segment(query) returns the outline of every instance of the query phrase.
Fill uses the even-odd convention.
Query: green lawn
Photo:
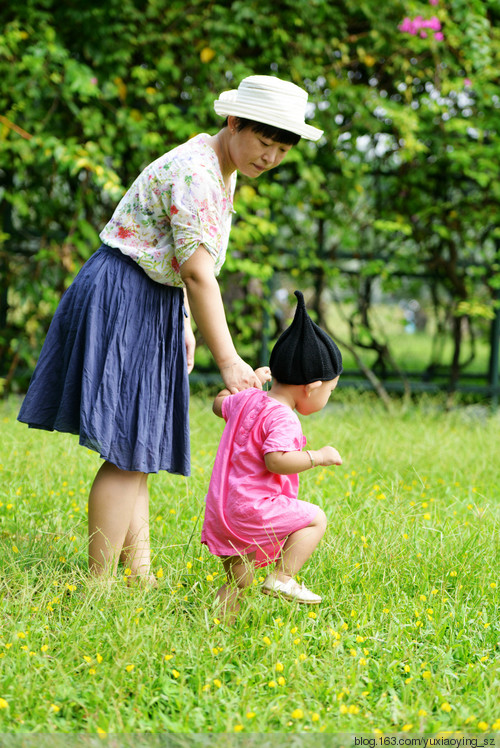
[[[14,398],[0,404],[1,443],[0,454],[0,732],[141,733],[388,733],[454,731],[486,734],[500,730],[499,545],[499,416],[477,406],[445,413],[434,399],[388,414],[371,395],[356,395],[339,389],[327,410],[302,420],[311,449],[331,442],[345,459],[342,468],[315,469],[301,476],[301,496],[322,506],[330,519],[324,541],[303,572],[303,580],[325,599],[315,610],[264,597],[257,586],[246,596],[238,622],[229,630],[215,620],[210,605],[222,577],[221,566],[199,543],[203,501],[222,424],[211,412],[209,397],[196,396],[192,401],[193,475],[188,479],[163,475],[151,477],[152,539],[159,590],[128,589],[122,577],[109,589],[86,577],[86,499],[99,457],[78,446],[76,437],[32,431],[14,421],[18,403]]]

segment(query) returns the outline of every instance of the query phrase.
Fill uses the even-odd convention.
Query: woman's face
[[[275,141],[256,133],[248,127],[240,131],[236,130],[236,124],[229,119],[229,125],[231,133],[229,144],[229,153],[231,160],[236,168],[240,173],[250,177],[255,177],[278,166],[293,146]]]

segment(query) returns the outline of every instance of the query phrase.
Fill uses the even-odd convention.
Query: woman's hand
[[[220,372],[225,385],[231,394],[241,391],[250,387],[262,388],[261,380],[251,367],[239,357],[236,358],[220,367]]]

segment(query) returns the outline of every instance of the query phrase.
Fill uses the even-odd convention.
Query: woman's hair
[[[237,117],[237,130],[240,131],[244,129],[249,128],[256,133],[277,142],[294,146],[300,141],[301,136],[286,130],[281,129],[275,126],[262,123],[240,117]],[[228,124],[227,118],[224,127]]]

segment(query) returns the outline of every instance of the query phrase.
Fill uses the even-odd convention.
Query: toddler
[[[253,584],[253,568],[276,561],[275,570],[268,574],[262,586],[262,592],[306,604],[319,604],[322,598],[297,582],[294,577],[316,548],[326,529],[326,517],[322,509],[298,498],[298,473],[317,466],[341,465],[342,461],[338,451],[330,445],[316,450],[304,450],[305,441],[297,413],[307,415],[322,410],[337,385],[342,369],[341,353],[332,339],[311,320],[307,313],[302,293],[295,291],[298,303],[292,324],[279,338],[271,354],[269,366],[256,371],[262,384],[272,378],[270,391],[252,388],[233,394],[226,389],[218,394],[213,405],[214,414],[225,419],[226,424],[217,453],[206,499],[206,508],[201,540],[213,554],[221,558],[228,580],[218,591],[217,599],[223,613],[233,620],[239,608],[238,599],[243,589]]]

